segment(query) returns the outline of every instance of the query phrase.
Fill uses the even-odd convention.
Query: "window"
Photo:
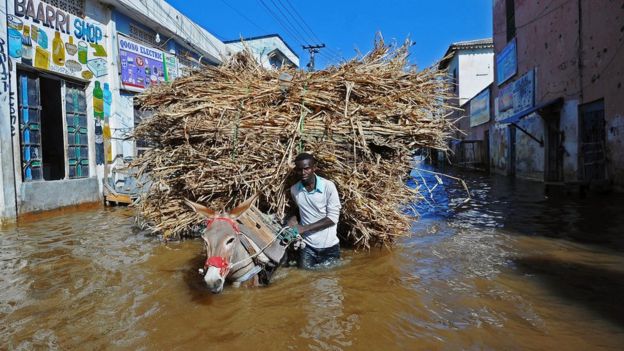
[[[22,178],[24,182],[81,178],[89,176],[86,100],[84,86],[66,82],[58,78],[24,71],[18,71],[18,95],[20,130],[21,164]],[[65,112],[63,108],[63,91],[65,95]]]
[[[45,2],[53,6],[78,17],[84,17],[85,11],[85,0],[42,0]]]
[[[129,36],[134,39],[136,39],[145,43],[151,44],[159,48],[159,43],[156,42],[156,33],[150,30],[144,29],[136,25],[131,23],[130,25]]]
[[[506,24],[507,42],[511,41],[515,36],[516,35],[515,14],[515,4],[514,0],[506,0]]]
[[[43,175],[42,166],[41,137],[41,111],[39,87],[39,80],[36,75],[19,72],[18,89],[18,102],[19,112],[20,138],[22,165],[22,171],[23,181],[33,181],[42,180]]]
[[[67,153],[67,162],[69,166],[68,178],[72,179],[89,177],[88,142],[87,115],[86,114],[86,99],[84,86],[70,83],[66,83],[66,89],[65,96],[68,152]]]
[[[454,68],[453,71],[452,75],[453,91],[456,93],[460,92],[459,91],[458,73],[457,68]]]

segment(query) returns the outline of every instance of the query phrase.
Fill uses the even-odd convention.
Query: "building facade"
[[[279,68],[283,66],[299,67],[299,58],[296,54],[278,34],[273,34],[264,36],[245,38],[239,40],[223,41],[233,53],[239,52],[247,48],[254,56],[259,63],[264,67],[268,69]]]
[[[491,90],[492,99],[491,110],[493,123],[490,129],[491,167],[495,172],[557,184],[608,184],[620,189],[624,188],[624,148],[622,144],[624,129],[624,65],[624,31],[620,29],[624,15],[624,7],[621,2],[578,0],[574,1],[556,0],[548,3],[514,0],[493,0],[495,63],[496,77]]]
[[[193,22],[162,0],[147,1],[113,0],[16,0],[0,3],[0,10],[8,15],[0,18],[0,55],[2,86],[0,90],[0,189],[0,221],[11,221],[21,214],[92,202],[101,201],[103,182],[114,159],[134,157],[137,153],[136,143],[129,138],[140,116],[134,105],[134,96],[154,84],[166,84],[202,65],[218,65],[233,52],[227,45]]]
[[[459,108],[449,118],[455,121],[458,130],[451,144],[451,153],[448,157],[452,164],[463,167],[480,169],[488,168],[489,132],[490,121],[489,108],[489,88],[494,78],[494,46],[491,38],[457,42],[450,45],[439,65],[439,69],[447,71],[454,84],[455,97],[449,103]]]

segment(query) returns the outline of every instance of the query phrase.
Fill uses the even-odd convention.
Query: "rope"
[[[287,238],[296,238],[299,234],[296,228],[291,228],[287,226],[281,229],[274,238],[257,253],[248,257],[242,259],[232,264],[230,269],[232,270],[237,265],[247,260],[252,260],[261,254],[271,245],[278,239],[287,240]],[[282,236],[282,233],[290,229],[291,230],[288,236]],[[289,239],[288,246],[293,241]],[[241,235],[245,235],[242,232]]]

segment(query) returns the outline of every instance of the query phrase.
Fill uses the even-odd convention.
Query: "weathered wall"
[[[494,54],[491,49],[474,49],[470,50],[462,50],[458,52],[458,56],[459,104],[462,105],[472,98],[491,83],[494,75],[493,70],[494,65],[493,62]]]
[[[595,2],[586,0],[581,2],[582,19],[581,23],[582,31],[582,101],[586,103],[598,100],[604,99],[606,131],[607,163],[607,176],[618,187],[624,190],[624,147],[622,139],[624,135],[624,1],[599,1],[600,5],[596,6]]]
[[[22,183],[20,188],[19,195],[20,200],[19,209],[20,214],[39,211],[43,211],[90,202],[96,202],[100,200],[100,194],[98,190],[98,179],[94,177],[85,179]]]
[[[516,140],[516,175],[523,178],[537,180],[544,180],[544,160],[545,148],[538,143],[523,132],[515,128]],[[535,137],[540,140],[544,140],[544,123],[542,118],[538,114],[533,114],[517,122],[518,125]]]
[[[11,79],[8,49],[8,42],[6,16],[0,15],[0,223],[12,220],[16,215],[15,184],[15,176],[13,172],[13,166],[12,135],[15,135],[14,123],[15,125],[17,103],[15,91],[11,89]],[[5,14],[7,10],[5,2],[0,2],[0,13]]]

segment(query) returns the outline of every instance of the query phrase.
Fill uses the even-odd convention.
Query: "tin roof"
[[[439,69],[445,69],[448,65],[454,56],[456,51],[465,50],[494,48],[493,39],[491,38],[484,38],[482,39],[471,40],[456,42],[451,44],[444,55],[438,66]]]

